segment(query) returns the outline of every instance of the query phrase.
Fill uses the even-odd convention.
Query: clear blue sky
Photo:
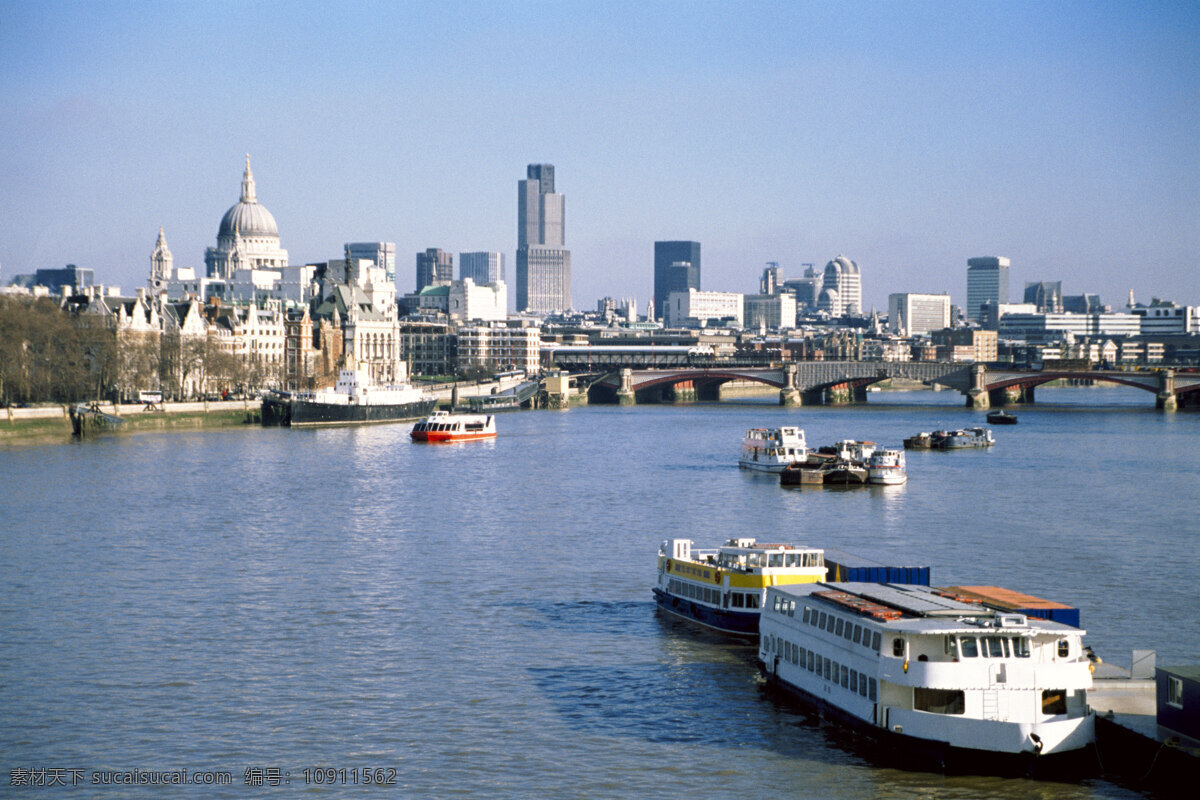
[[[201,267],[224,211],[238,200],[244,153],[251,153],[259,200],[274,214],[293,263],[337,258],[346,241],[396,241],[400,289],[412,290],[415,252],[428,248],[505,251],[513,284],[517,184],[529,162],[553,163],[565,199],[575,307],[590,308],[601,295],[636,296],[641,310],[651,295],[654,239],[701,240],[705,289],[754,292],[764,262],[779,261],[787,278],[842,253],[861,265],[865,305],[884,309],[890,291],[948,292],[963,303],[967,257],[1009,256],[1014,301],[1026,280],[1062,280],[1065,293],[1099,292],[1112,306],[1123,306],[1128,290],[1200,305],[1200,2],[1009,2],[536,2],[492,3],[9,2],[0,11],[0,278],[74,262],[128,292],[144,284],[160,224],[178,265]]]

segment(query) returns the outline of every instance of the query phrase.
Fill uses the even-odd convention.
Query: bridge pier
[[[1156,394],[1156,408],[1166,412],[1175,412],[1178,408],[1178,400],[1175,390],[1175,371],[1169,369],[1160,374],[1159,385],[1159,390]]]
[[[696,401],[697,397],[694,381],[689,380],[673,383],[669,391],[671,397],[671,401],[675,403],[692,403]]]
[[[826,392],[827,402],[832,405],[842,405],[851,403],[855,399],[853,388],[849,383],[841,383],[830,386]]]
[[[796,387],[797,366],[793,363],[784,364],[784,370],[785,384],[780,391],[780,405],[787,407],[797,407],[803,405],[803,399]]]
[[[617,400],[619,405],[623,406],[636,404],[636,398],[632,386],[632,369],[623,367],[620,371],[620,385],[617,394]]]
[[[981,364],[975,364],[970,371],[970,387],[966,394],[966,407],[985,411],[991,407],[991,401],[990,394],[987,388],[986,367]]]
[[[992,406],[1001,406],[1017,404],[1032,404],[1035,400],[1035,388],[1031,386],[1023,386],[1017,385],[989,391],[989,401]]]

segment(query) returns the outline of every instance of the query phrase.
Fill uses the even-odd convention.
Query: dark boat
[[[994,410],[989,412],[986,416],[987,421],[992,424],[1017,424],[1018,420],[1016,416],[1003,410]]]
[[[270,392],[262,398],[262,420],[264,425],[279,425],[296,427],[396,422],[421,418],[429,414],[436,404],[436,397],[408,384],[389,386],[373,385],[364,371],[344,368],[334,389],[304,393]]]

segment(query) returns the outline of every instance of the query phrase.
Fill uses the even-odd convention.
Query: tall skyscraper
[[[669,296],[673,292],[686,292],[690,289],[701,290],[701,246],[699,242],[691,241],[656,241],[654,245],[654,298],[655,314],[658,319],[664,319]]]
[[[416,291],[419,292],[429,286],[436,286],[449,285],[453,279],[453,254],[445,252],[438,248],[429,248],[425,252],[416,254]]]
[[[840,255],[826,264],[822,283],[823,285],[818,304],[819,309],[827,312],[836,317],[847,315],[857,316],[862,314],[862,291],[860,270],[857,263],[844,256]]]
[[[968,320],[982,322],[981,309],[984,303],[990,301],[994,306],[1009,303],[1009,275],[1010,259],[1003,257],[979,257],[968,259],[967,294],[967,306],[966,311]]]
[[[346,257],[352,259],[367,259],[373,261],[377,267],[383,268],[387,275],[388,280],[395,283],[396,267],[396,244],[392,242],[356,242],[344,244]]]
[[[470,278],[478,285],[494,285],[505,280],[505,274],[504,253],[489,251],[478,252],[460,253],[459,258],[460,279]]]
[[[555,192],[554,166],[547,164],[532,164],[527,166],[527,179],[518,182],[517,306],[519,311],[546,313],[571,309],[570,252],[564,248],[565,197]]]

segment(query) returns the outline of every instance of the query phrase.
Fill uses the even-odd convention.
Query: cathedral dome
[[[245,237],[278,237],[278,228],[273,215],[257,201],[254,180],[250,168],[249,155],[246,155],[246,167],[242,183],[242,191],[240,200],[226,212],[221,221],[217,239],[232,238],[236,232]]]

